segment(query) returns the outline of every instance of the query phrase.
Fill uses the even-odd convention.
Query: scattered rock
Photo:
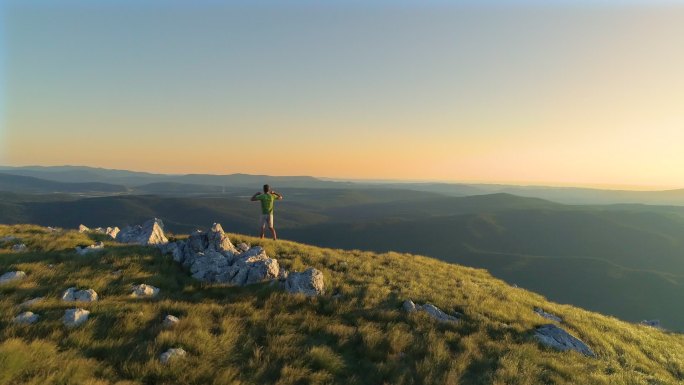
[[[88,320],[90,312],[87,310],[80,308],[76,308],[72,309],[67,309],[63,318],[63,322],[65,326],[70,327],[74,327],[80,325]]]
[[[660,320],[656,319],[652,320],[644,320],[639,323],[642,325],[647,326],[659,329],[663,329],[662,328]]]
[[[43,297],[35,297],[37,298],[30,299],[23,302],[19,305],[19,306],[23,308],[30,307],[34,305],[39,302],[40,302],[45,298]]]
[[[416,306],[413,301],[409,300],[407,300],[402,304],[402,308],[405,312],[410,313],[414,312],[418,310]]]
[[[78,246],[74,249],[76,249],[76,253],[80,255],[85,255],[92,252],[98,252],[103,250],[104,248],[104,244],[105,243],[101,242],[96,243],[96,244],[85,247]]]
[[[0,238],[0,243],[7,243],[12,242],[18,240],[18,238],[10,235],[11,236],[7,236]]]
[[[196,231],[186,241],[179,241],[165,245],[159,247],[162,253],[172,255],[173,259],[189,269],[193,277],[203,282],[227,283],[241,286],[277,278],[280,270],[277,260],[268,257],[263,249],[258,246],[250,248],[242,252],[232,244],[220,225],[215,223],[209,232]]]
[[[161,354],[160,359],[161,363],[165,364],[169,364],[174,359],[182,357],[186,355],[186,351],[181,348],[172,348]]]
[[[123,270],[117,270],[110,273],[112,274],[112,275],[117,277],[121,277],[123,274]]]
[[[236,248],[241,252],[245,252],[247,251],[252,247],[248,244],[243,242],[238,244],[237,243]]]
[[[11,250],[14,252],[26,252],[28,249],[26,245],[22,243],[20,244],[16,244],[12,246]]]
[[[288,275],[285,281],[285,288],[288,293],[301,293],[307,296],[315,296],[324,294],[324,281],[322,272],[314,268],[309,268],[303,272],[293,272]]]
[[[59,232],[60,230],[59,228],[48,226],[47,229],[50,232]]]
[[[92,302],[98,300],[98,295],[93,289],[81,290],[77,290],[73,287],[66,290],[62,295],[62,301],[71,302]]]
[[[116,239],[117,236],[120,231],[121,230],[117,227],[107,227],[106,231],[105,229],[105,234],[109,235],[111,238]]]
[[[145,298],[154,297],[158,295],[160,289],[146,284],[134,285],[132,291],[131,296],[137,298]]]
[[[180,320],[176,317],[172,315],[167,315],[163,321],[163,326],[169,328],[167,327],[172,327],[176,325]]]
[[[28,311],[22,313],[15,317],[14,316],[13,322],[19,324],[32,324],[38,321],[39,317],[38,315],[33,313],[33,312]]]
[[[534,312],[541,316],[541,317],[554,321],[561,323],[563,322],[562,318],[559,317],[551,313],[546,312],[542,309],[538,307],[534,307]]]
[[[26,277],[26,273],[22,271],[14,271],[12,272],[8,272],[0,276],[0,284],[3,284],[23,279]]]
[[[590,357],[595,357],[595,353],[583,342],[577,338],[573,336],[563,329],[553,324],[547,324],[539,327],[535,330],[534,337],[543,345],[562,351],[574,350]]]
[[[143,225],[129,226],[121,230],[116,236],[116,240],[123,243],[145,245],[159,245],[168,243],[168,239],[165,237],[163,228],[164,228],[163,222],[159,219],[155,218],[145,222]]]
[[[78,232],[81,233],[85,233],[90,231],[90,229],[86,226],[82,224],[80,224],[78,228]]]
[[[406,300],[402,306],[403,310],[409,313],[417,311],[423,311],[436,320],[440,322],[450,322],[457,323],[461,321],[459,317],[463,316],[459,313],[454,316],[446,314],[440,309],[433,305],[429,303],[422,305],[417,305],[410,300]]]

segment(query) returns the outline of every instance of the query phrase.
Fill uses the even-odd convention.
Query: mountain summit
[[[165,235],[170,243],[183,248],[207,241],[202,251],[192,246],[195,259],[208,250],[238,261],[252,249],[262,252],[291,274],[313,268],[322,274],[316,278],[326,289],[312,295],[294,293],[278,281],[286,278],[267,275],[244,286],[196,280],[187,266],[175,261],[167,246],[151,246],[119,243],[108,235],[25,225],[0,226],[0,274],[3,278],[0,284],[0,383],[195,384],[593,384],[677,384],[684,380],[684,336],[649,326],[632,324],[570,306],[552,303],[538,295],[494,279],[486,272],[409,254],[332,250],[286,241],[273,242],[235,234],[225,234],[217,224],[205,235]],[[66,289],[97,292],[96,301],[64,302],[62,296]],[[90,245],[102,241],[105,247],[80,255],[73,248]],[[16,244],[26,245],[21,251],[11,251]]]

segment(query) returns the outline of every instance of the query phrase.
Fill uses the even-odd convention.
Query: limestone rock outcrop
[[[562,318],[551,313],[549,313],[538,307],[534,307],[534,312],[538,314],[540,316],[547,319],[561,323],[563,322]]]
[[[309,268],[303,272],[293,272],[288,274],[285,283],[285,288],[288,293],[301,293],[307,296],[312,296],[323,295],[325,292],[323,274],[318,270],[314,268]]]
[[[24,312],[13,318],[13,322],[19,324],[32,324],[38,321],[39,317],[38,315],[33,313],[34,312],[26,311],[28,312]]]
[[[242,245],[243,252],[235,247],[223,230],[220,224],[215,223],[209,231],[205,232],[198,231],[192,234],[187,240],[174,242],[160,247],[162,253],[171,255],[173,259],[189,269],[193,277],[203,282],[227,283],[241,286],[277,278],[281,270],[276,259],[269,257],[262,248],[258,246],[247,249]]]
[[[28,247],[24,244],[22,243],[20,244],[16,244],[12,246],[11,250],[14,252],[24,252],[28,251]]]
[[[77,246],[75,249],[77,254],[81,255],[85,255],[89,253],[102,251],[104,248],[104,243],[102,242],[96,242],[98,243],[85,247]]]
[[[105,234],[109,235],[111,238],[116,239],[117,236],[120,231],[121,230],[117,227],[107,227],[105,231]]]
[[[460,314],[453,316],[447,314],[437,307],[429,303],[422,305],[416,305],[412,300],[406,300],[402,306],[403,310],[409,313],[418,311],[422,311],[426,313],[431,317],[440,322],[451,322],[456,323],[460,322]]]
[[[80,308],[76,308],[72,309],[67,309],[63,317],[63,322],[65,326],[70,327],[75,327],[80,325],[88,320],[90,312],[87,310]]]
[[[7,236],[3,236],[5,237],[0,238],[0,243],[6,243],[16,241],[19,239],[17,237],[10,235]]]
[[[186,351],[184,349],[180,348],[172,348],[161,354],[160,359],[161,363],[166,364],[170,364],[173,360],[177,359],[186,355]]]
[[[26,278],[26,273],[22,271],[11,271],[13,272],[8,272],[1,275],[0,278],[0,284],[3,284],[15,281],[21,280],[25,278]]]
[[[143,245],[159,245],[168,243],[168,240],[165,235],[163,222],[158,217],[145,222],[141,225],[131,226],[126,227],[118,232],[116,236],[116,240],[123,243]]]
[[[547,324],[539,327],[535,330],[534,337],[542,344],[549,347],[562,351],[574,350],[590,357],[595,357],[595,353],[586,344],[563,329],[553,324]]]
[[[175,316],[171,315],[167,315],[164,319],[163,322],[163,326],[169,328],[175,326],[181,320]]]
[[[652,320],[644,320],[639,323],[642,325],[652,327],[658,329],[662,329],[662,326],[660,320],[656,319]]]
[[[20,304],[19,307],[24,308],[30,307],[44,300],[44,297],[37,297],[25,301]]]
[[[140,284],[138,285],[134,285],[132,289],[131,297],[140,298],[146,298],[155,297],[160,293],[160,289],[150,285],[144,284]]]
[[[93,289],[81,290],[77,290],[74,286],[66,290],[62,295],[62,301],[69,302],[92,302],[98,300],[98,295]]]

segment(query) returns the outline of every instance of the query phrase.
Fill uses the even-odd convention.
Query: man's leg
[[[263,239],[265,235],[266,222],[265,222],[263,214],[260,218],[260,227],[261,231],[260,234],[260,238]]]
[[[276,231],[274,227],[273,214],[270,214],[268,218],[268,225],[271,233],[274,240],[278,240],[277,239]]]

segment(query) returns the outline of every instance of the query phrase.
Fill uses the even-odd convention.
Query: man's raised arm
[[[272,193],[276,196],[277,200],[282,200],[283,198],[282,194],[278,193],[279,192],[272,191]]]
[[[258,192],[256,193],[252,196],[250,200],[252,201],[256,201],[259,200],[255,198],[262,193]]]

